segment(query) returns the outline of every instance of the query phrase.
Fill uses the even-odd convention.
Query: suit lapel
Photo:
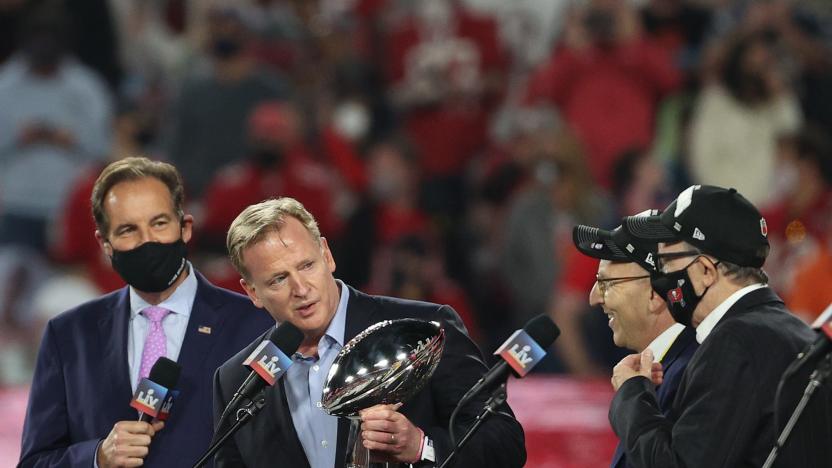
[[[226,317],[218,311],[221,305],[217,300],[214,287],[208,283],[202,275],[192,269],[192,271],[196,276],[198,284],[194,302],[189,319],[184,339],[177,362],[183,367],[183,376],[191,375],[194,379],[199,375],[205,375],[200,371],[204,361],[210,354],[218,339],[219,333]]]
[[[359,333],[367,328],[372,323],[372,315],[375,313],[378,306],[369,296],[358,291],[348,286],[346,290],[350,293],[347,309],[345,328],[344,345]],[[345,466],[346,462],[347,439],[349,433],[350,421],[345,418],[338,418],[338,425],[336,455],[336,467]]]
[[[688,346],[691,342],[695,340],[695,330],[691,327],[686,327],[676,338],[662,360],[662,365],[664,372],[667,372],[676,360]]]
[[[98,336],[101,345],[103,366],[101,368],[101,382],[107,382],[107,386],[112,385],[112,391],[104,392],[110,402],[99,407],[104,408],[111,408],[117,412],[114,416],[115,420],[135,418],[136,412],[127,405],[132,397],[127,348],[127,341],[130,311],[128,290],[126,286],[113,296],[112,307],[103,309],[101,318],[98,322]]]

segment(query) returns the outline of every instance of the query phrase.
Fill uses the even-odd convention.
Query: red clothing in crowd
[[[386,75],[392,85],[430,81],[435,82],[437,78],[450,89],[456,89],[452,83],[469,82],[487,83],[504,70],[507,61],[499,42],[497,24],[492,18],[474,15],[457,7],[453,14],[450,37],[438,42],[429,42],[423,37],[417,19],[411,18],[394,27],[387,38],[388,50]],[[439,102],[416,105],[405,111],[404,126],[420,155],[420,165],[426,177],[459,174],[473,153],[485,145],[489,113],[498,101],[496,93],[488,89],[474,92],[469,97],[449,99],[440,96]]]
[[[428,230],[429,219],[425,213],[419,209],[415,208],[411,209],[400,209],[394,206],[386,205],[380,205],[375,210],[375,224],[376,228],[375,239],[379,245],[393,245],[399,240],[409,235],[420,235],[424,233]]]
[[[79,264],[83,266],[90,279],[101,292],[109,292],[123,287],[125,283],[112,268],[109,261],[103,253],[94,235],[96,228],[92,215],[91,195],[94,184],[102,168],[97,168],[81,178],[70,194],[56,230],[54,241],[50,249],[50,254],[55,261],[66,264]]]
[[[270,198],[285,196],[297,199],[316,217],[323,235],[335,237],[341,232],[342,222],[335,212],[333,187],[335,183],[335,176],[326,167],[301,154],[292,153],[280,168],[265,169],[250,162],[239,163],[227,167],[220,172],[209,185],[205,193],[204,202],[204,221],[201,225],[201,236],[214,240],[225,238],[228,229],[233,220],[248,206]]]
[[[589,157],[588,164],[597,182],[609,187],[612,165],[623,151],[636,147],[645,148],[652,143],[655,109],[661,97],[677,88],[681,84],[682,74],[674,67],[667,51],[646,40],[637,40],[611,49],[595,47],[578,52],[565,48],[558,49],[549,62],[536,72],[530,82],[526,97],[531,101],[550,100],[556,104],[585,144]]]
[[[832,229],[832,220],[829,219],[832,212],[832,191],[828,191],[813,200],[801,213],[794,213],[787,202],[782,202],[763,210],[763,215],[766,220],[770,236],[775,236],[793,243],[800,242],[803,238],[808,236],[818,240],[824,239]]]
[[[582,254],[577,249],[573,248],[567,250],[566,256],[556,290],[564,293],[569,292],[587,296],[595,283],[599,260]]]

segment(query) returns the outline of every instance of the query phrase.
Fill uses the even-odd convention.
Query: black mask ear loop
[[[700,255],[697,259],[700,258],[704,258],[708,259],[709,262],[711,262],[715,271],[718,275],[718,266],[720,263],[719,259],[715,262],[713,261],[708,257],[704,255]],[[707,286],[701,294],[697,296],[697,299],[701,301],[701,300],[708,291],[710,288],[714,283],[710,284],[712,285]]]

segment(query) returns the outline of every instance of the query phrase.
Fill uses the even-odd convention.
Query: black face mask
[[[258,166],[263,168],[267,168],[280,165],[284,158],[283,152],[281,150],[277,149],[259,148],[254,150],[251,156],[251,160]]]
[[[162,292],[171,286],[185,271],[187,250],[184,242],[181,238],[172,243],[147,242],[131,250],[125,251],[120,251],[113,249],[112,262],[113,267],[125,282],[142,292],[155,293]]]
[[[683,269],[669,273],[653,272],[651,275],[651,288],[664,299],[671,315],[676,322],[688,327],[692,326],[692,319],[694,311],[710,287],[706,287],[701,295],[697,295],[688,273],[688,268],[698,260],[696,259]]]
[[[242,49],[242,43],[234,38],[226,37],[218,37],[211,43],[211,50],[214,56],[220,59],[227,59],[236,56]]]

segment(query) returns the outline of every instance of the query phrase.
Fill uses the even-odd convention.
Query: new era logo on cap
[[[583,254],[594,258],[619,262],[634,262],[649,271],[655,270],[654,253],[657,248],[657,243],[640,241],[631,237],[622,231],[620,227],[612,231],[605,230],[595,227],[578,225],[573,228],[573,241],[576,248]],[[654,209],[653,213],[658,213]]]
[[[764,218],[760,218],[760,231],[763,237],[767,237],[768,231],[766,220]]]
[[[695,228],[693,234],[693,238],[703,241],[705,240],[705,236],[699,228]]]

